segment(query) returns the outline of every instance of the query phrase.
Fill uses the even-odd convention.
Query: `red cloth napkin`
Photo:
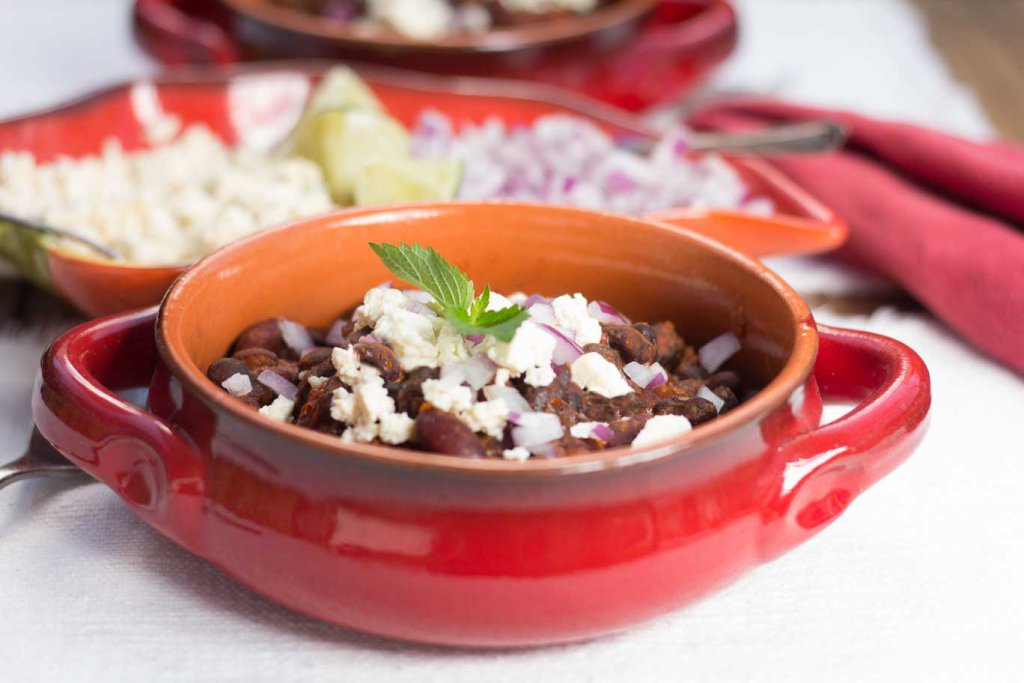
[[[884,122],[853,114],[804,107],[757,99],[722,101],[691,116],[690,124],[698,129],[742,130],[770,124],[825,118],[842,121],[852,133],[846,148],[836,153],[812,157],[791,156],[773,160],[777,166],[847,220],[851,233],[846,252],[898,283],[958,333],[995,358],[1024,373],[1024,223],[1024,148],[1001,144],[976,143],[908,124]]]

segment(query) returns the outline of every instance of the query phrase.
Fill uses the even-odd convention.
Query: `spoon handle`
[[[45,224],[37,221],[13,215],[0,210],[0,221],[8,223],[20,229],[54,236],[74,241],[86,246],[95,252],[111,260],[116,260],[119,256],[114,250],[89,238],[75,232]]]
[[[786,154],[816,154],[833,150],[841,146],[847,138],[847,130],[838,122],[827,120],[819,120],[800,123],[780,125],[752,132],[738,133],[701,132],[693,135],[690,144],[690,150],[701,152],[719,152],[733,154],[777,155]]]
[[[35,429],[28,448],[22,456],[13,461],[0,466],[0,490],[22,479],[31,477],[52,476],[85,475],[84,472],[54,449]]]

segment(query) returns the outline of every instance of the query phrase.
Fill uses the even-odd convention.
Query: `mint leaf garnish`
[[[448,262],[432,248],[425,248],[418,244],[402,244],[398,245],[370,243],[371,248],[394,275],[416,286],[432,295],[439,313],[446,319],[462,334],[485,334],[506,342],[511,340],[516,330],[529,316],[527,310],[517,305],[512,305],[496,311],[486,311],[490,298],[490,287],[486,286],[481,294],[476,297],[473,283],[466,274]]]

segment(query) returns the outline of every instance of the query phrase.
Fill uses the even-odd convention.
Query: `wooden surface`
[[[974,90],[1000,135],[1007,140],[1024,141],[1024,0],[913,0],[927,20],[932,41],[947,60],[956,78]]]

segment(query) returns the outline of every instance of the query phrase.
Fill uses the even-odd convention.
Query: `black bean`
[[[439,370],[426,367],[421,367],[413,370],[402,380],[389,386],[389,392],[395,400],[397,411],[405,413],[413,417],[417,415],[424,401],[422,390],[422,383],[429,379],[436,379],[439,375]]]
[[[738,390],[740,383],[739,375],[735,372],[726,370],[727,371],[721,371],[712,375],[705,380],[705,384],[709,389],[713,390],[723,386],[727,387],[734,393]]]
[[[310,370],[317,366],[321,365],[325,361],[330,361],[333,349],[329,347],[317,347],[304,353],[298,362],[298,367],[300,371],[306,370]]]
[[[654,406],[653,411],[656,415],[680,415],[686,417],[694,426],[714,419],[717,414],[714,404],[707,400],[699,397],[689,398],[674,397],[660,402]]]
[[[716,395],[723,399],[724,403],[718,413],[724,413],[736,407],[739,403],[739,402],[733,391],[726,386],[720,386],[712,390]]]
[[[278,355],[285,353],[288,348],[284,340],[277,319],[273,318],[261,321],[246,328],[237,338],[234,348],[235,353],[244,349],[256,348],[264,349]]]
[[[682,355],[685,344],[683,339],[676,331],[673,322],[665,321],[652,326],[656,336],[657,354],[657,360],[662,366],[671,368],[677,365]]]
[[[633,361],[646,365],[653,363],[657,357],[657,347],[640,331],[632,327],[624,325],[605,325],[603,328],[608,337],[608,345],[617,351],[624,361],[628,362]]]

